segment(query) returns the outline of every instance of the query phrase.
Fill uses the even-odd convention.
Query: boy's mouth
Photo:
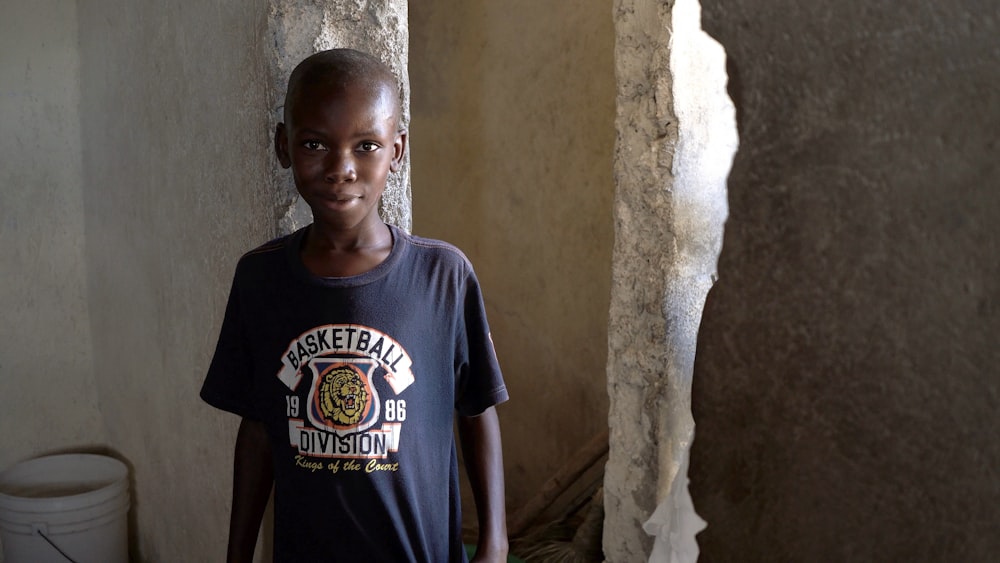
[[[356,199],[360,199],[364,196],[353,194],[334,194],[326,198],[331,201],[339,203],[348,202],[352,201]]]

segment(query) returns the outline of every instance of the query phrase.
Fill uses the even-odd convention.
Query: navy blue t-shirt
[[[417,237],[390,226],[394,244],[387,259],[368,273],[346,278],[319,278],[303,266],[299,253],[307,227],[249,252],[239,260],[215,355],[200,394],[210,405],[265,423],[271,443],[275,476],[275,513],[274,556],[276,562],[379,561],[463,561],[456,449],[452,425],[454,412],[472,416],[508,398],[489,333],[480,287],[469,261],[453,245]]]

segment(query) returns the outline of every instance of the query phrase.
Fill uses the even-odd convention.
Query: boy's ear
[[[278,123],[276,127],[274,138],[274,146],[277,157],[282,168],[286,169],[290,167],[291,163],[288,148],[288,142],[287,129],[284,123]]]
[[[405,153],[407,141],[407,130],[404,129],[397,132],[397,134],[393,146],[393,158],[390,164],[390,170],[393,172],[397,172],[401,166]]]

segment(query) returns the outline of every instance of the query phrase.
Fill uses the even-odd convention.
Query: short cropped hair
[[[342,48],[318,52],[306,58],[296,66],[290,76],[284,104],[284,122],[289,122],[293,107],[304,88],[317,85],[326,85],[344,88],[350,85],[358,85],[376,91],[385,88],[391,93],[397,125],[400,118],[399,83],[397,78],[388,66],[370,54],[352,49]]]

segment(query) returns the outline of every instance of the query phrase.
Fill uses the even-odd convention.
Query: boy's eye
[[[320,141],[315,141],[309,140],[311,141],[306,141],[302,143],[302,146],[308,150],[312,151],[321,150],[325,147]]]
[[[364,152],[369,152],[377,150],[380,146],[376,143],[368,141],[364,141],[359,145],[359,149]]]

